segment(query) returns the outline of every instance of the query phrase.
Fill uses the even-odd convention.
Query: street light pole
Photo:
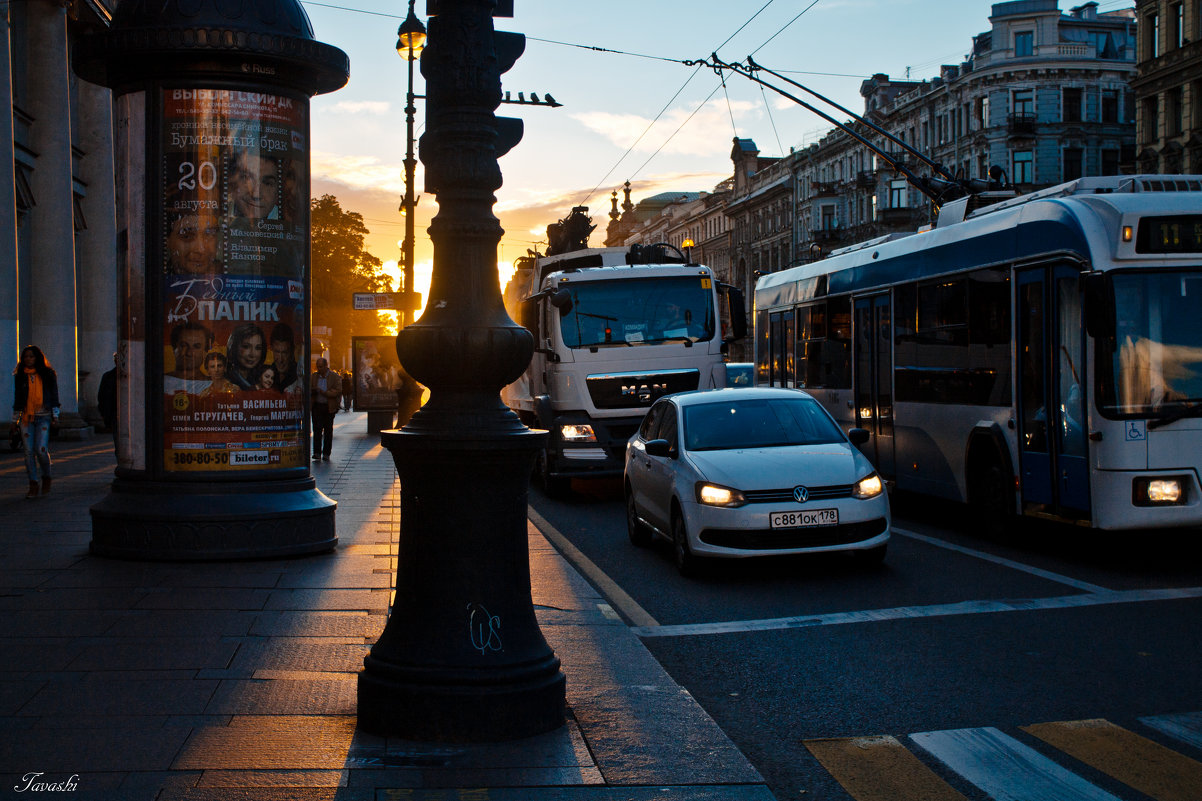
[[[407,63],[406,124],[405,189],[402,208],[405,219],[405,233],[402,245],[404,305],[402,324],[411,323],[418,307],[416,303],[412,303],[414,287],[415,205],[414,187],[416,159],[414,153],[414,119],[416,111],[414,89],[414,65],[425,45],[426,29],[414,12],[414,0],[409,0],[408,15],[398,29],[397,52]]]

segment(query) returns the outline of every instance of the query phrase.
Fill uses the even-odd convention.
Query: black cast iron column
[[[526,520],[529,473],[547,432],[528,430],[500,400],[500,389],[520,376],[533,354],[533,336],[506,316],[499,290],[495,252],[503,232],[491,209],[502,180],[497,159],[516,139],[513,121],[499,120],[493,114],[501,99],[499,75],[512,63],[514,35],[493,33],[494,0],[438,0],[421,66],[427,82],[427,123],[419,151],[426,168],[426,191],[436,193],[440,209],[428,229],[434,245],[433,278],[425,314],[396,337],[403,368],[431,390],[431,398],[402,430],[382,432],[383,444],[392,452],[401,481],[401,529],[395,604],[383,634],[372,649],[359,678],[359,723],[365,730],[412,739],[465,742],[516,739],[555,729],[564,722],[565,679],[537,624],[531,599]]]

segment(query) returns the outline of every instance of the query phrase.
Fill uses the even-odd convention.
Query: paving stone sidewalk
[[[674,683],[597,593],[531,524],[529,528],[533,595],[540,624],[566,673],[569,711],[564,728],[546,735],[502,744],[460,746],[373,737],[356,730],[356,680],[363,658],[384,627],[395,575],[399,516],[399,482],[390,455],[367,430],[366,413],[338,414],[333,460],[312,465],[320,489],[337,502],[337,551],[307,558],[226,563],[134,563],[90,556],[90,506],[106,495],[115,464],[108,435],[78,442],[52,442],[56,478],[51,496],[24,500],[27,483],[21,454],[0,452],[0,798],[28,798],[62,790],[80,798],[168,801],[366,799],[537,801],[641,801],[652,799],[772,801],[763,779],[686,691]]]

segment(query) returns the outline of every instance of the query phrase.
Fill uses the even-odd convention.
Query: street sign
[[[420,307],[420,293],[412,292],[395,292],[373,293],[355,292],[353,296],[353,309],[358,310],[370,310],[411,311]]]

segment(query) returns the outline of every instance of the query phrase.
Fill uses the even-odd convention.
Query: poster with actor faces
[[[234,471],[304,466],[305,399],[304,338],[307,299],[304,295],[308,208],[307,99],[238,90],[188,88],[164,90],[161,150],[164,160],[161,272],[165,309],[163,335],[164,468],[168,471]]]

